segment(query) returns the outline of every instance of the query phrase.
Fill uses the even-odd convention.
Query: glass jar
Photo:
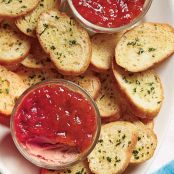
[[[75,164],[85,159],[93,149],[95,146],[98,140],[100,132],[101,127],[101,123],[99,111],[94,101],[86,91],[79,86],[72,82],[66,80],[60,79],[52,79],[54,80],[49,80],[41,82],[31,87],[22,94],[22,95],[17,101],[12,113],[11,120],[10,124],[12,137],[15,144],[17,148],[24,157],[32,163],[36,165],[37,166],[49,169],[57,170],[61,169],[65,169],[70,167]],[[28,95],[32,93],[33,95],[36,90],[40,90],[42,86],[43,87],[50,85],[59,85],[65,87],[69,90],[82,95],[88,102],[93,109],[95,117],[95,131],[92,138],[91,144],[83,151],[74,156],[71,160],[67,160],[66,162],[61,163],[49,162],[52,161],[55,155],[60,154],[53,151],[48,151],[48,149],[44,149],[44,150],[40,152],[36,152],[37,155],[32,155],[34,154],[36,150],[35,148],[27,148],[27,145],[24,145],[20,140],[18,135],[18,138],[16,134],[17,130],[15,127],[18,122],[15,123],[16,119],[17,116],[18,118],[18,112],[20,108],[24,106],[20,104],[23,103]],[[45,154],[50,153],[50,152],[54,155],[50,156],[45,160],[43,157],[45,158]],[[44,153],[44,154],[42,157],[42,153]],[[37,149],[38,150],[43,150],[41,149]]]

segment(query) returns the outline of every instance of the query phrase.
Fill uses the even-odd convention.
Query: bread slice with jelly
[[[58,71],[64,75],[79,75],[84,73],[88,67],[91,59],[91,44],[89,36],[85,29],[80,26],[79,25],[76,21],[71,18],[64,13],[62,13],[57,10],[51,10],[41,14],[39,18],[37,28],[36,27],[37,36],[39,40],[41,45],[45,51],[45,52],[49,54],[52,61],[55,65]]]
[[[31,11],[35,9],[38,4],[40,0],[1,0],[0,3],[0,17],[2,17],[15,18],[26,14]]]
[[[137,139],[137,134],[136,127],[132,124],[127,122],[123,122],[117,121],[119,122],[113,122],[102,126],[100,136],[98,141],[97,144],[94,149],[88,157],[89,165],[89,167],[93,173],[98,174],[114,174],[123,173],[129,164],[132,153],[133,148],[134,149]]]
[[[32,37],[36,37],[35,29],[36,29],[38,19],[41,13],[43,13],[43,12],[51,9],[55,7],[55,5],[59,2],[60,4],[60,0],[41,0],[35,9],[30,13],[26,14],[26,15],[21,17],[16,20],[16,24],[17,26],[21,31],[22,32],[27,35]]]
[[[116,47],[115,54],[116,61],[118,65],[119,65],[128,71],[133,72],[138,72],[146,70],[163,61],[169,57],[170,57],[170,55],[174,53],[174,28],[167,24],[153,23],[144,23],[137,26],[135,27],[129,31],[124,34],[118,43]]]
[[[126,100],[124,101],[127,105],[127,110],[129,110],[133,115],[144,118],[153,119],[159,112],[162,105],[163,99],[163,90],[162,85],[160,79],[156,73],[152,70],[144,71],[146,72],[132,73],[126,71],[122,68],[117,65],[113,61],[112,68],[113,72],[113,76],[115,80],[116,85],[119,90],[122,97],[122,98]]]

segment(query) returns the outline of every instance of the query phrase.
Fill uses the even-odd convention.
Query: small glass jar
[[[125,25],[119,27],[113,28],[107,28],[96,25],[92,23],[87,20],[81,15],[79,13],[75,7],[74,6],[72,0],[67,0],[67,2],[65,1],[63,1],[64,5],[62,6],[64,11],[68,12],[68,13],[70,12],[81,25],[89,31],[93,33],[114,33],[118,32],[123,31],[131,27],[142,19],[145,15],[149,9],[151,5],[153,0],[145,0],[145,2],[141,13],[129,23]]]
[[[17,101],[12,113],[10,124],[11,132],[13,140],[17,148],[24,157],[32,163],[39,167],[42,167],[47,169],[58,170],[64,169],[68,168],[77,163],[83,160],[88,156],[95,146],[98,140],[100,132],[101,126],[101,121],[99,111],[94,101],[86,91],[79,86],[72,82],[66,80],[60,79],[54,79],[52,80],[47,80],[39,83],[31,87],[23,93],[19,99]],[[89,102],[91,107],[93,107],[95,113],[96,127],[92,141],[90,145],[84,152],[80,152],[73,160],[69,161],[66,162],[68,163],[59,164],[51,163],[46,160],[41,159],[39,156],[34,156],[28,150],[24,144],[19,141],[17,135],[16,137],[15,122],[15,115],[17,111],[20,107],[20,105],[27,95],[29,94],[38,88],[47,85],[55,85],[53,84],[59,85],[65,87],[74,92],[76,92],[82,94],[85,99]]]

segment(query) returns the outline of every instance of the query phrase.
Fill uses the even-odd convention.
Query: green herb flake
[[[5,90],[7,95],[8,93],[9,95],[9,89],[7,88]]]
[[[140,85],[140,81],[138,80],[136,80],[136,84]]]
[[[70,173],[71,173],[71,170],[68,169],[67,172]]]
[[[134,87],[133,92],[136,93],[137,89],[135,88]]]
[[[141,139],[141,137],[138,137],[138,141],[142,140]]]
[[[156,50],[156,49],[151,47],[151,48],[148,49],[148,52],[152,52]]]
[[[143,54],[144,52],[145,51],[141,48],[138,49],[140,50],[136,53],[139,55]]]
[[[26,32],[27,30],[27,33],[29,33],[33,31],[29,28],[27,28]]]
[[[133,152],[132,152],[134,156],[137,156],[139,152],[137,150],[133,150]]]
[[[102,95],[99,100],[102,100],[105,96],[106,95]]]
[[[50,48],[53,50],[57,49],[56,48],[53,44]]]
[[[71,45],[76,45],[77,43],[77,41],[75,40],[70,40],[69,43],[69,45],[73,46]]]
[[[109,157],[106,158],[108,162],[111,162],[113,160]]]
[[[44,29],[43,30],[40,34],[40,36],[45,32],[48,27],[48,24],[43,24]]]
[[[20,7],[22,8],[26,8],[28,7],[24,5],[22,6]]]

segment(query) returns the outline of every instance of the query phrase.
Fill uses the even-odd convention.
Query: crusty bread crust
[[[10,18],[14,18],[22,16],[30,12],[36,8],[40,0],[22,0],[22,2],[16,1],[12,1],[10,2],[7,0],[3,1],[1,1],[0,4],[0,15],[1,17]]]
[[[87,32],[75,21],[69,17],[64,13],[62,13],[57,10],[51,10],[41,14],[39,18],[38,23],[36,30],[36,33],[40,43],[45,52],[49,54],[52,61],[55,65],[60,73],[64,75],[80,75],[84,73],[87,69],[90,63],[91,57],[91,44],[89,36]],[[65,32],[64,30],[69,30]],[[62,24],[63,21],[63,26]]]
[[[155,23],[147,22],[133,28],[125,33],[120,40],[117,45],[115,51],[115,59],[118,65],[119,65],[128,71],[133,72],[137,72],[144,71],[157,65],[158,65],[164,61],[171,56],[174,52],[174,28],[168,24]]]
[[[119,71],[125,71],[122,68],[117,65],[116,64],[114,60],[113,59],[112,66],[113,78],[115,81],[116,87],[119,91],[121,96],[122,96],[122,100],[123,100],[125,105],[126,105],[128,111],[134,115],[138,117],[150,119],[152,119],[157,116],[157,115],[159,112],[162,105],[163,99],[164,99],[163,92],[163,88],[160,80],[156,73],[154,71],[150,71],[150,73],[152,73],[154,74],[158,81],[160,86],[160,94],[159,94],[161,99],[158,104],[158,107],[154,108],[155,109],[144,108],[141,104],[137,104],[132,97],[132,96],[129,95],[126,90],[118,80],[117,76]],[[149,73],[149,72],[143,72],[145,73]]]

